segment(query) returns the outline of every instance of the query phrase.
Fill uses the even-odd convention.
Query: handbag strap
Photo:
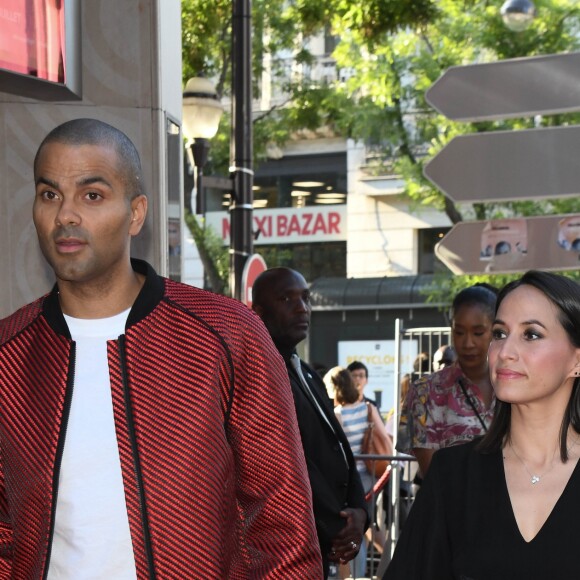
[[[372,414],[371,405],[368,401],[366,402],[367,408],[367,423],[369,428],[370,428],[374,427],[374,423],[372,419]]]
[[[470,393],[468,393],[463,377],[458,378],[458,382],[463,393],[482,426],[485,434],[488,429],[483,419],[477,409]]]

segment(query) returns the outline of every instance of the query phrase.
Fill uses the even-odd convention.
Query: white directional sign
[[[515,131],[502,131],[462,135],[454,139],[425,166],[424,175],[455,202],[479,202],[523,200],[580,195],[580,125]],[[476,121],[551,114],[580,111],[580,52],[518,59],[448,69],[426,94],[427,101],[441,113],[453,120]],[[532,268],[559,270],[580,268],[580,216],[543,216],[535,218],[506,220],[494,222],[466,222],[457,224],[436,247],[436,254],[454,273],[519,272]]]
[[[450,68],[434,83],[426,93],[426,101],[449,119],[460,121],[477,121],[551,114],[580,111],[580,53],[569,53],[544,56],[513,59],[490,63],[470,65]]]
[[[580,194],[580,126],[574,126],[512,131],[501,131],[457,136],[425,166],[424,175],[455,202],[475,202],[502,201],[574,196]]]
[[[488,221],[463,222],[456,224],[435,248],[436,256],[455,274],[468,274],[522,272],[529,269],[558,270],[580,269],[580,215],[560,215]]]

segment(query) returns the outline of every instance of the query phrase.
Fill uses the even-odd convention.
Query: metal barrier
[[[402,503],[405,503],[406,511],[410,509],[414,496],[412,492],[412,471],[409,467],[417,460],[411,455],[400,454],[391,456],[383,455],[360,455],[354,455],[355,461],[364,460],[381,460],[388,459],[390,463],[384,475],[377,479],[373,472],[371,472],[372,486],[366,498],[370,506],[370,519],[373,530],[367,553],[367,568],[370,578],[381,578],[389,563],[394,549],[393,536],[393,528],[397,529],[396,538],[404,522],[400,508]],[[385,540],[383,544],[382,553],[378,554],[373,540],[375,524],[379,531],[385,534]],[[388,500],[392,497],[392,491],[396,487],[397,507]],[[409,495],[401,495],[401,483],[407,491]],[[377,519],[377,511],[381,512]]]
[[[414,456],[402,454],[392,456],[378,455],[355,455],[355,460],[377,459],[387,459],[391,461],[387,474],[377,480],[372,472],[372,494],[376,498],[382,496],[383,509],[386,513],[384,525],[386,540],[378,564],[376,564],[376,550],[372,537],[367,555],[370,578],[382,578],[394,551],[406,514],[401,512],[402,507],[408,512],[414,499],[412,479],[416,470],[416,460]],[[413,343],[416,348],[406,349],[406,352],[426,353],[428,357],[428,370],[419,371],[419,375],[432,373],[433,355],[438,348],[451,342],[451,329],[447,327],[432,327],[404,329],[404,321],[398,318],[395,322],[395,346],[393,411],[395,418],[394,424],[393,445],[397,446],[397,430],[400,414],[400,388],[403,375],[401,368],[403,345],[405,341]],[[376,501],[371,501],[371,521],[373,526],[376,518]],[[405,488],[405,495],[400,491]]]
[[[428,369],[418,369],[419,375],[432,373],[433,354],[440,347],[447,344],[451,344],[451,327],[429,327],[405,329],[403,319],[395,319],[395,355],[393,411],[395,418],[394,422],[393,445],[397,446],[398,431],[397,427],[399,422],[401,399],[400,393],[403,374],[401,367],[403,344],[406,340],[411,343],[417,348],[405,350],[409,352],[426,353],[428,357]],[[397,476],[391,486],[391,498],[392,518],[390,522],[390,556],[393,553],[400,533],[400,516],[399,511],[401,499],[400,481]],[[414,458],[406,455],[398,455],[398,461],[406,461],[407,467]]]

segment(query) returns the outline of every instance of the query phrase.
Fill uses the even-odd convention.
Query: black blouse
[[[519,531],[508,494],[501,451],[483,454],[475,450],[475,442],[439,450],[434,455],[428,474],[416,499],[397,545],[393,559],[382,580],[512,580],[523,579],[580,580],[580,469],[577,464],[563,492],[542,528],[530,542],[526,542]]]

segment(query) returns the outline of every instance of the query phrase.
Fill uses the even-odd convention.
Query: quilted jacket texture
[[[107,344],[114,414],[134,554],[138,579],[243,578],[320,578],[322,574],[311,504],[311,495],[285,366],[258,317],[237,301],[159,277],[148,264],[134,259],[133,268],[145,274],[147,279],[128,317],[125,334]],[[61,459],[73,387],[75,348],[59,306],[57,287],[53,291],[0,322],[0,578],[31,579],[46,578],[51,547]]]

